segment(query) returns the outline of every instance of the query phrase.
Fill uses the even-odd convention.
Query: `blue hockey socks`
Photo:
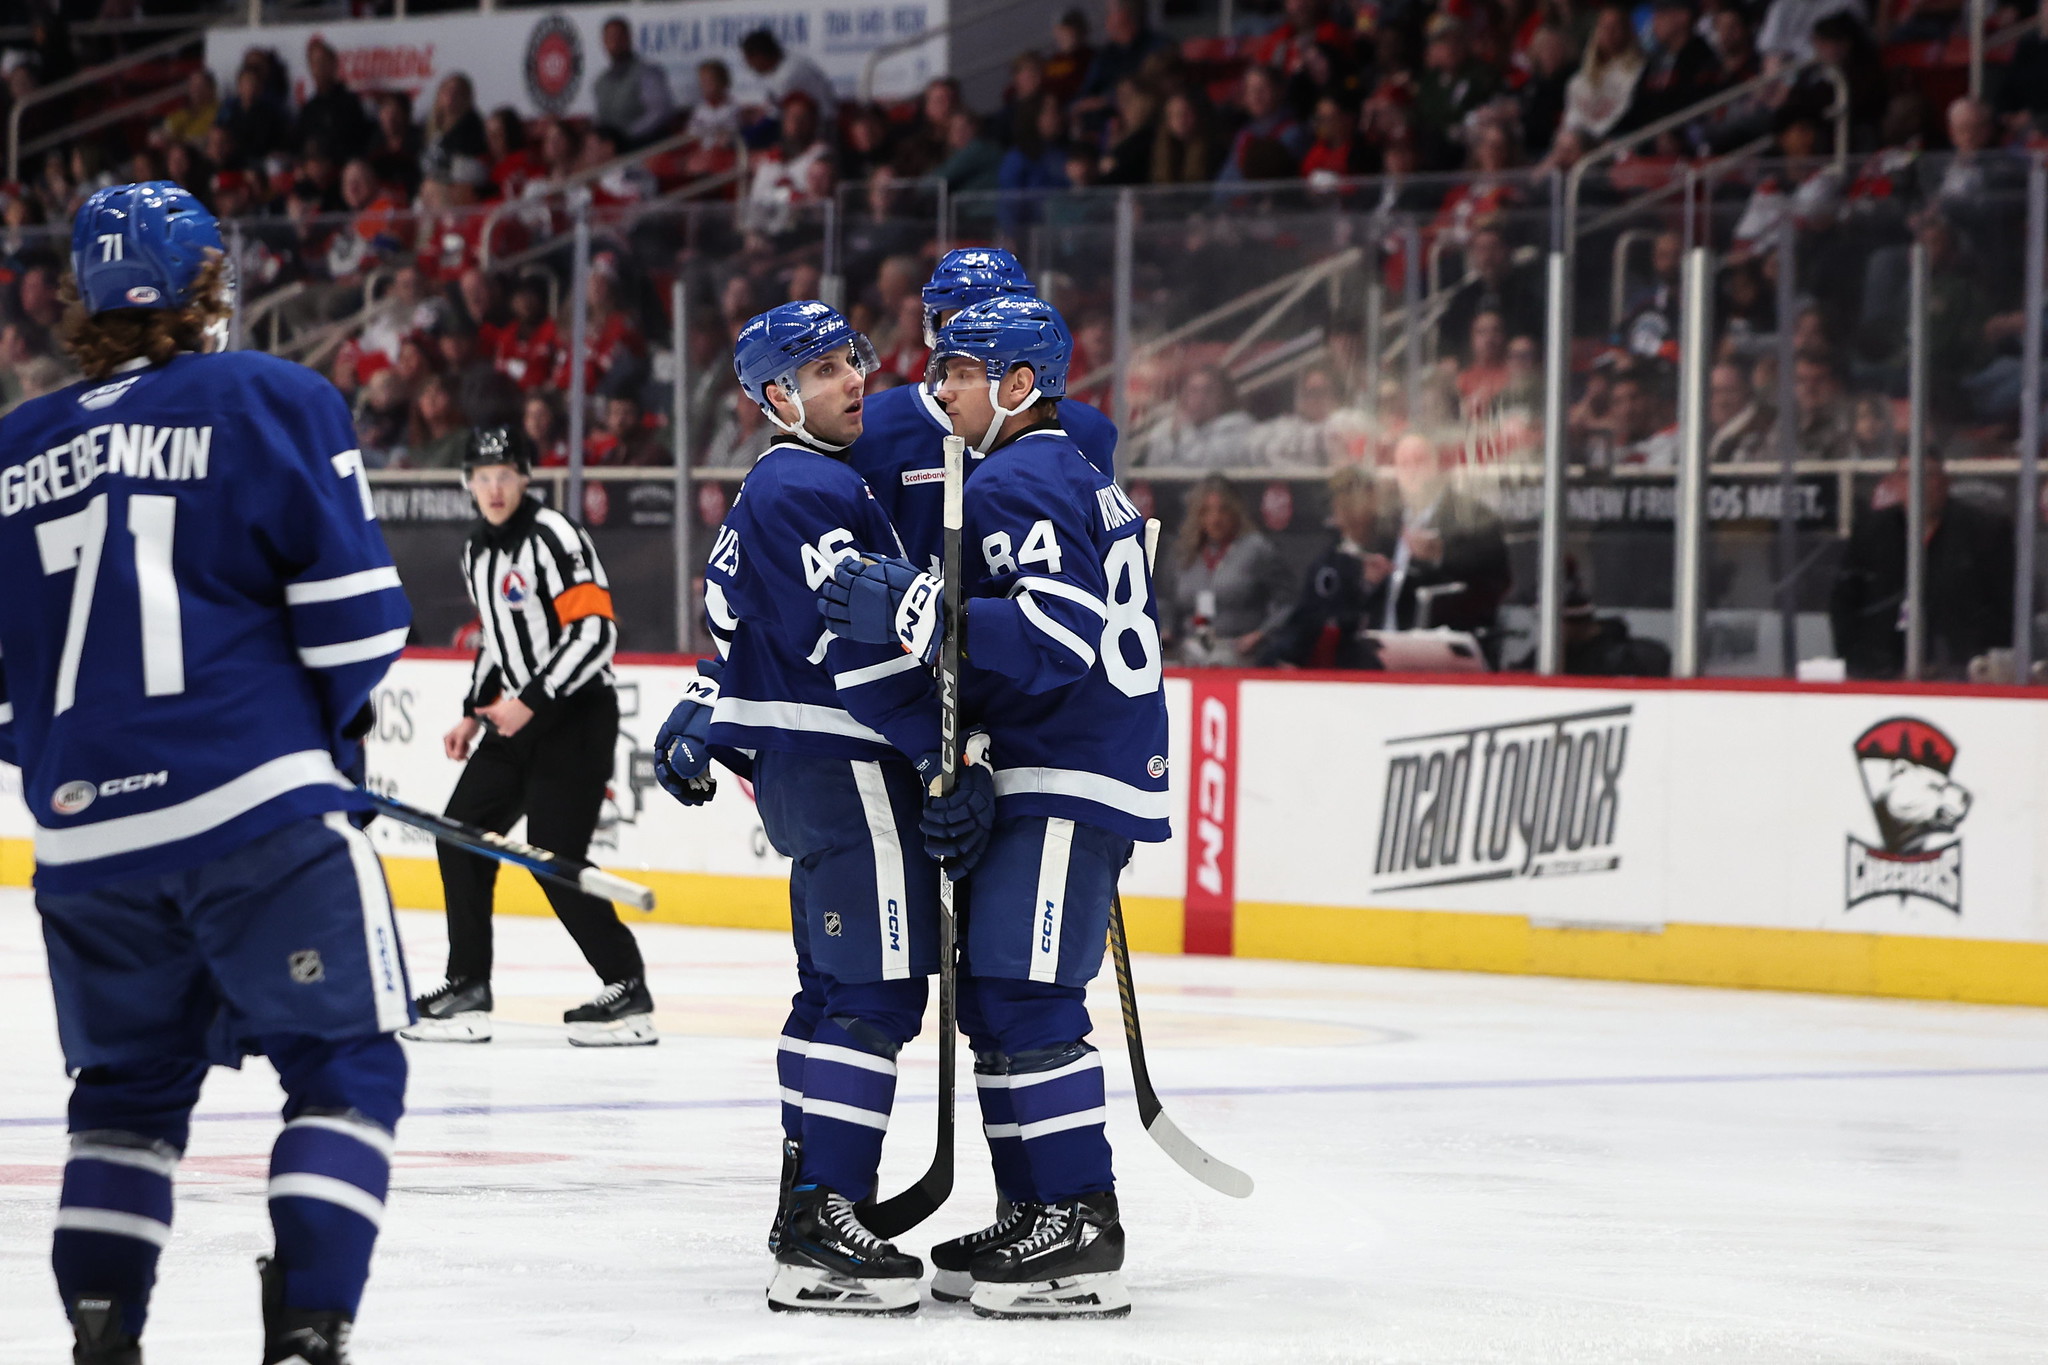
[[[169,1143],[114,1129],[74,1133],[64,1174],[52,1254],[54,1275],[68,1311],[79,1297],[109,1297],[119,1305],[125,1330],[138,1338],[143,1328],[160,1252],[171,1236],[174,1173],[181,1152]]]
[[[1013,1055],[1010,1059],[1007,1091],[1038,1200],[1056,1203],[1114,1189],[1111,1154],[1105,1131],[1107,1101],[1100,1055],[1084,1041],[1060,1047]]]
[[[974,1079],[998,1193],[1012,1205],[1038,1202],[1011,1095],[1008,1058],[1001,1053],[979,1052],[975,1054]]]
[[[821,1185],[858,1203],[872,1196],[897,1082],[896,1046],[892,1046],[872,1028],[859,1028],[860,1038],[846,1026],[861,1022],[835,1016],[820,1023],[804,1056],[802,1072],[802,1183]],[[876,1051],[888,1046],[887,1056]]]

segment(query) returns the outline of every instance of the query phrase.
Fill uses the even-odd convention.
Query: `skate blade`
[[[920,1305],[920,1281],[914,1278],[884,1279],[857,1279],[814,1267],[779,1264],[766,1294],[770,1309],[779,1312],[805,1312],[853,1315],[904,1316],[916,1313]]]
[[[610,1047],[658,1045],[659,1038],[650,1013],[625,1017],[613,1023],[580,1022],[569,1024],[569,1044],[580,1047]]]
[[[480,1012],[461,1013],[446,1019],[424,1019],[399,1031],[399,1037],[414,1042],[487,1043],[492,1040],[493,1032],[489,1014]]]
[[[1130,1314],[1131,1298],[1120,1272],[1112,1271],[1062,1277],[1046,1281],[1008,1284],[975,1281],[970,1301],[976,1316],[1003,1319],[1048,1318],[1119,1318]]]
[[[970,1300],[974,1287],[974,1282],[970,1273],[963,1270],[947,1270],[935,1268],[930,1287],[931,1296],[938,1302],[952,1304],[965,1303]]]

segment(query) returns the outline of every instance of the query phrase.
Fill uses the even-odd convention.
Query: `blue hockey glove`
[[[709,774],[711,758],[708,736],[713,708],[718,696],[722,665],[714,659],[699,662],[697,674],[686,687],[684,696],[658,730],[655,743],[654,773],[658,782],[674,799],[689,807],[709,802],[716,792],[716,779]]]
[[[928,664],[936,655],[941,636],[941,581],[901,558],[864,562],[849,558],[839,561],[832,578],[820,588],[819,609],[836,635],[858,642],[876,644],[896,643]]]
[[[945,796],[932,795],[928,784],[920,822],[926,854],[942,864],[949,879],[957,881],[970,873],[987,847],[995,816],[995,793],[992,766],[986,762],[986,736],[976,735],[970,739],[966,761],[956,774],[953,790]],[[919,760],[917,767],[929,784],[939,773],[939,754],[932,753]]]

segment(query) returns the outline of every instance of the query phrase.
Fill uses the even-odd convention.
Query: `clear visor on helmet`
[[[822,398],[827,400],[836,397],[844,380],[847,366],[864,379],[879,367],[878,355],[866,334],[854,333],[846,344],[806,362],[795,371],[782,376],[776,381],[786,395],[807,406]]]
[[[928,361],[925,383],[926,390],[936,398],[946,386],[949,362],[959,361],[970,362],[973,368],[970,376],[965,365],[960,366],[963,377],[962,386],[985,387],[988,381],[986,364],[981,357],[962,352],[944,352],[934,351]]]

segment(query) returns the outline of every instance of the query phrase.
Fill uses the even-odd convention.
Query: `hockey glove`
[[[341,753],[338,757],[337,766],[345,778],[355,786],[362,787],[367,784],[367,754],[364,740],[375,726],[375,711],[372,703],[366,702],[341,731]],[[345,818],[358,829],[365,830],[378,816],[374,809],[348,811]]]
[[[716,792],[716,779],[708,773],[711,759],[708,735],[723,665],[714,659],[699,662],[696,676],[686,687],[684,696],[658,730],[655,743],[654,773],[661,786],[682,805],[695,806],[709,802]]]
[[[833,578],[821,586],[819,609],[836,635],[858,642],[876,644],[896,643],[928,664],[936,656],[941,634],[941,581],[901,558],[864,562],[849,558],[836,565]]]
[[[956,773],[953,791],[943,796],[931,794],[930,783],[939,773],[939,754],[928,754],[916,764],[928,785],[920,822],[926,854],[942,864],[949,879],[957,881],[970,873],[986,849],[995,816],[995,792],[992,767],[986,762],[987,743],[985,734],[970,737],[965,761]]]

